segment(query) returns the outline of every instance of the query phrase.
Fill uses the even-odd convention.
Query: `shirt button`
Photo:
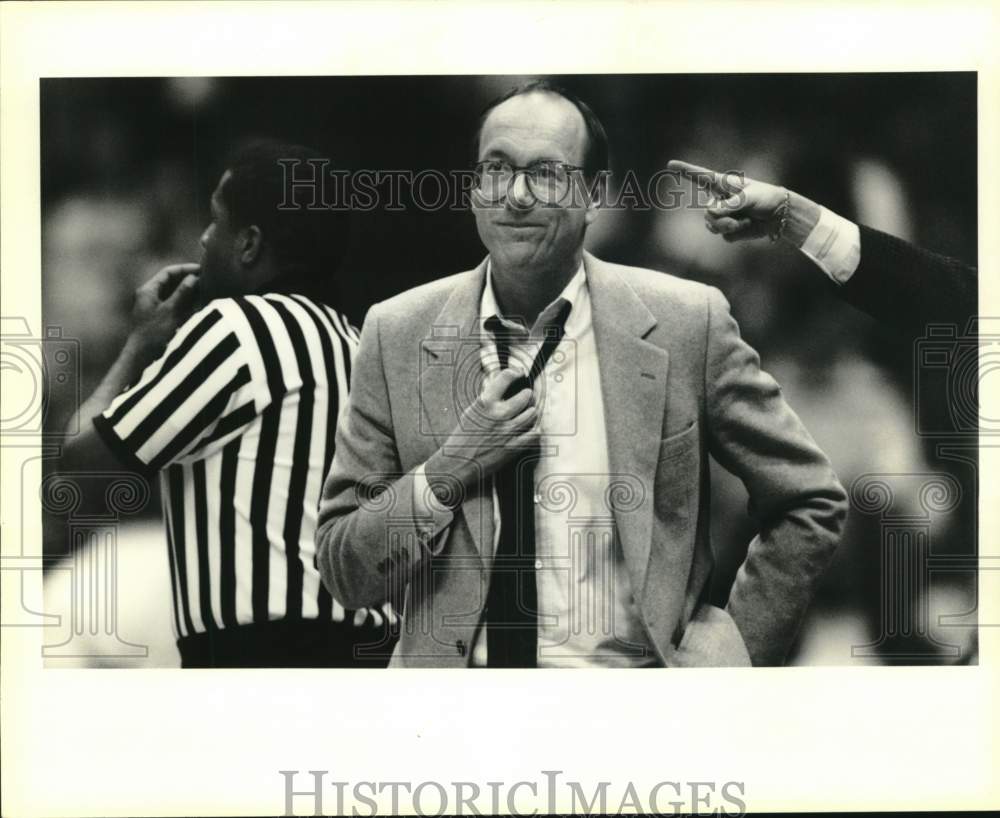
[[[543,566],[542,565],[542,561],[540,560],[536,560],[534,566],[536,570],[541,570]]]

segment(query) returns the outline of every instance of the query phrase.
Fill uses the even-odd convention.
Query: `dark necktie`
[[[500,535],[493,563],[486,607],[487,647],[487,667],[535,667],[537,663],[537,594],[535,569],[534,490],[535,465],[540,456],[539,448],[534,446],[520,452],[507,464],[496,472],[494,478],[500,513]],[[519,378],[509,387],[503,398],[508,399],[527,386],[531,386],[562,339],[571,304],[564,300],[552,323],[545,327],[542,345],[527,375]],[[495,316],[487,320],[486,327],[494,335],[501,367],[507,367],[510,351],[510,333]]]

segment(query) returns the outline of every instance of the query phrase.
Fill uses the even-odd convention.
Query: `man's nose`
[[[211,229],[211,225],[204,230],[199,239],[199,243],[202,249],[206,249]]]
[[[523,172],[514,174],[509,183],[507,194],[507,202],[510,207],[517,210],[526,210],[531,208],[536,202],[535,198],[529,188],[526,176]]]

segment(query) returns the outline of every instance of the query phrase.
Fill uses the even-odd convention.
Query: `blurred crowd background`
[[[673,210],[608,209],[589,231],[588,248],[607,260],[651,268],[718,286],[726,294],[742,330],[849,488],[863,475],[891,475],[892,502],[881,512],[854,504],[844,540],[792,652],[792,664],[961,663],[975,661],[975,578],[971,570],[930,571],[886,561],[884,542],[895,519],[925,531],[933,557],[966,557],[976,554],[976,461],[974,447],[939,448],[950,439],[948,379],[913,366],[922,339],[902,336],[838,301],[822,276],[796,251],[764,242],[730,245],[705,231],[702,213],[688,196]],[[41,88],[42,293],[44,322],[80,343],[80,389],[88,395],[109,367],[126,337],[133,290],[166,263],[198,260],[198,236],[208,221],[208,201],[227,153],[249,138],[272,137],[316,146],[343,169],[461,170],[472,167],[471,139],[479,113],[489,100],[530,77],[393,77],[45,79]],[[673,157],[785,185],[848,217],[975,265],[977,243],[976,76],[968,73],[804,75],[578,75],[553,78],[586,99],[606,126],[612,151],[611,197],[630,171],[644,182]],[[452,209],[385,211],[353,212],[351,243],[341,270],[331,271],[341,308],[359,327],[370,304],[409,287],[477,265],[484,254],[470,213]],[[176,665],[169,621],[170,591],[156,486],[146,504],[117,527],[117,620],[120,637],[151,648],[144,660],[77,657],[78,664]],[[712,532],[719,561],[716,598],[722,602],[754,530],[740,482],[714,467]],[[66,514],[48,513],[45,520],[45,555],[56,568],[70,565],[71,523]],[[959,491],[950,511],[926,503],[921,478],[948,474]],[[45,605],[51,610],[72,603],[71,571],[49,570]],[[55,389],[45,423],[60,428],[74,407]],[[915,583],[901,620],[887,588]],[[917,434],[918,405],[926,428],[941,435]]]

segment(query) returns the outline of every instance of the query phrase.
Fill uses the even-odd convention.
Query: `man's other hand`
[[[148,363],[159,356],[180,325],[193,313],[198,290],[200,266],[194,262],[167,266],[136,290],[134,306],[132,312],[132,329],[128,340]]]
[[[800,247],[819,218],[819,207],[809,200],[782,187],[749,178],[734,172],[723,173],[679,160],[670,160],[667,168],[693,181],[711,194],[712,198],[705,214],[706,228],[729,242],[744,241],[768,236],[779,227],[780,215],[778,211],[787,198],[789,207],[785,226],[780,235],[795,247]]]

